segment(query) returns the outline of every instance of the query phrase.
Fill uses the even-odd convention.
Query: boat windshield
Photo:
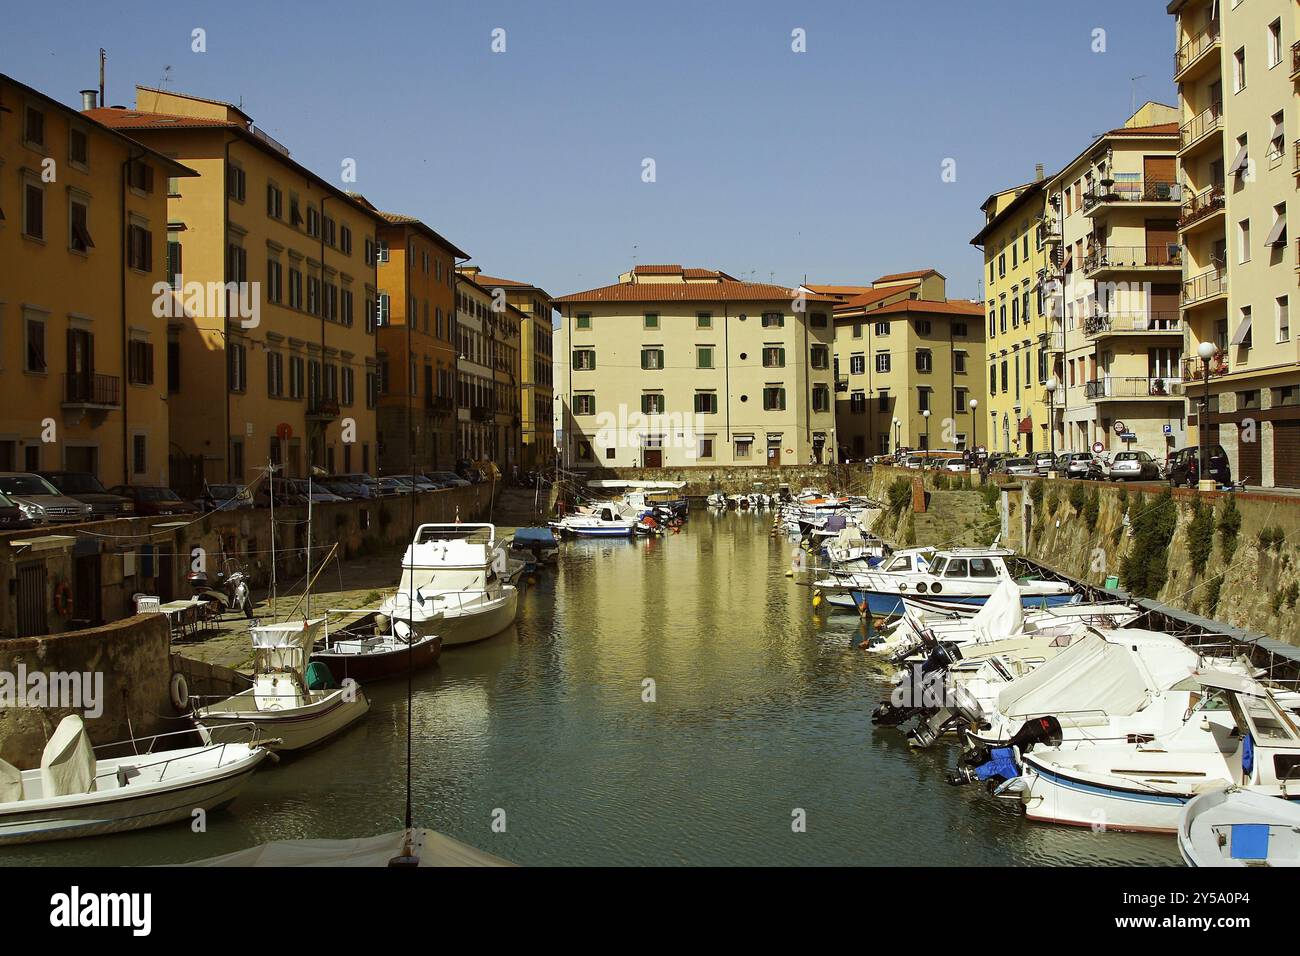
[[[947,563],[947,558],[940,557],[932,564],[928,570],[933,574],[937,576],[942,574]]]
[[[896,571],[910,571],[912,566],[911,556],[901,556],[894,559],[885,570],[893,572]]]

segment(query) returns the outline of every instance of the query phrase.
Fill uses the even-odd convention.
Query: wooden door
[[[1154,266],[1178,264],[1181,260],[1176,221],[1148,220],[1146,224],[1146,264]]]
[[[1278,487],[1300,488],[1300,420],[1278,420],[1273,422],[1274,476],[1274,484]]]
[[[649,468],[658,468],[662,467],[662,450],[657,448],[649,448],[644,449],[643,456],[644,467]]]
[[[779,467],[781,464],[781,449],[779,445],[769,445],[767,449],[767,463],[769,467]]]
[[[43,562],[29,562],[19,566],[17,570],[17,637],[24,637],[44,635],[49,632],[47,621],[46,566]]]
[[[1249,426],[1238,424],[1237,461],[1232,475],[1233,479],[1257,485],[1261,483],[1262,469],[1262,446],[1261,423],[1255,420]],[[1247,441],[1247,436],[1254,440]]]

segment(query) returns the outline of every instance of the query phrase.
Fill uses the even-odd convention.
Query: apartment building
[[[456,410],[458,352],[455,326],[456,260],[469,256],[415,216],[378,210],[361,195],[352,196],[380,217],[376,238],[378,312],[382,319],[376,333],[381,386],[376,408],[380,471],[387,473],[454,469],[457,453],[458,428]]]
[[[0,471],[70,470],[93,473],[105,484],[168,484],[169,407],[165,368],[166,322],[155,308],[155,284],[164,281],[168,214],[165,184],[195,176],[194,171],[34,89],[0,73],[0,345]],[[82,94],[93,107],[93,91]]]
[[[136,87],[136,108],[96,108],[83,114],[199,172],[199,177],[168,179],[166,278],[177,306],[167,317],[167,376],[172,485],[186,494],[195,492],[205,479],[250,482],[270,463],[284,466],[289,476],[304,476],[311,465],[332,472],[373,471],[376,460],[377,342],[376,235],[385,221],[362,203],[293,159],[287,149],[255,126],[250,116],[234,105],[177,92]]]
[[[1218,441],[1228,453],[1235,476],[1256,485],[1300,487],[1300,350],[1289,314],[1296,299],[1300,259],[1287,227],[1288,207],[1295,199],[1300,166],[1300,118],[1296,99],[1300,72],[1300,5],[1256,0],[1174,0],[1166,8],[1176,21],[1174,79],[1178,84],[1181,115],[1177,159],[1185,198],[1177,227],[1184,250],[1181,305],[1186,331],[1183,374],[1190,420],[1199,424],[1208,397],[1205,438]],[[1214,345],[1213,358],[1203,363],[1197,353],[1202,342]],[[1198,427],[1189,436],[1193,444],[1201,439]]]
[[[837,445],[833,395],[834,298],[775,285],[745,282],[717,270],[671,265],[641,265],[619,276],[617,283],[556,298],[561,314],[557,376],[562,404],[560,433],[561,465],[572,468],[748,465],[771,466],[830,461]]]
[[[1049,257],[1060,245],[1060,217],[1048,208],[1043,166],[1038,165],[1034,181],[991,194],[980,207],[986,222],[970,243],[984,253],[985,344],[987,352],[987,392],[983,393],[982,424],[987,427],[983,443],[988,450],[1029,454],[1050,447],[1047,392],[1043,387],[1051,376],[1059,376],[1063,343],[1059,316],[1052,311],[1049,289]]]
[[[1183,256],[1176,226],[1183,196],[1176,172],[1178,111],[1173,107],[1147,102],[1120,126],[1099,136],[1047,182],[1048,208],[1061,221],[1061,244],[1049,259],[1049,274],[1054,283],[1049,303],[1061,315],[1065,361],[1052,402],[1058,418],[1057,450],[1085,451],[1099,445],[1108,450],[1144,450],[1159,458],[1187,442],[1185,406],[1182,395],[1183,328],[1178,308]]]
[[[507,303],[526,319],[520,330],[519,380],[519,411],[522,448],[520,463],[522,469],[545,469],[555,464],[555,383],[553,359],[554,307],[552,297],[539,287],[528,282],[483,274],[480,268],[466,265],[460,271],[491,291],[502,290]]]
[[[882,276],[867,286],[805,285],[806,291],[838,300],[833,308],[833,353],[837,446],[840,461],[860,459],[902,448],[974,448],[982,438],[976,413],[983,388],[984,349],[981,304],[947,299],[945,277],[931,269]]]
[[[498,460],[495,400],[496,393],[492,330],[499,320],[493,310],[494,294],[465,275],[459,275],[456,287],[457,340],[459,345],[457,422],[460,456],[474,460]]]

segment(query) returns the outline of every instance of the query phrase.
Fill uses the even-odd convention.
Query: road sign
[[[1121,421],[1116,421],[1113,427],[1116,434],[1122,436],[1127,430],[1125,423]]]
[[[1102,442],[1098,441],[1093,443],[1092,448],[1093,453],[1097,454],[1101,454],[1104,450],[1104,446]]]
[[[1172,434],[1172,426],[1169,424],[1165,424],[1163,427],[1164,434],[1168,435]]]
[[[1136,441],[1137,437],[1135,433],[1131,432],[1125,432],[1120,436],[1123,441],[1128,442],[1132,442]]]

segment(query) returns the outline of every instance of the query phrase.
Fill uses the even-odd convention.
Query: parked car
[[[385,476],[377,479],[375,485],[380,496],[385,497],[397,495],[408,495],[413,493],[415,487],[408,481],[402,481],[399,477]]]
[[[15,501],[0,493],[0,531],[25,529],[33,526],[33,522],[27,518],[22,510]]]
[[[0,492],[11,498],[26,518],[35,524],[60,523],[89,520],[94,516],[92,507],[64,494],[43,478],[33,473],[7,472],[0,474]]]
[[[447,487],[468,486],[470,482],[454,473],[449,471],[424,472],[426,478],[443,483]]]
[[[1034,460],[1027,458],[1008,457],[999,464],[998,473],[1016,476],[1034,476],[1037,472]]]
[[[945,471],[965,473],[968,469],[969,465],[966,459],[960,458],[955,458],[944,460],[942,466]]]
[[[1055,456],[1050,452],[1039,452],[1029,456],[1032,462],[1035,470],[1039,475],[1046,476],[1050,471],[1057,470],[1055,467]]]
[[[417,492],[422,492],[439,490],[439,486],[422,475],[399,474],[391,476],[400,480],[414,487]]]
[[[354,482],[334,477],[329,477],[319,480],[319,484],[332,493],[348,500],[360,500],[375,497],[375,492],[366,484]]]
[[[161,486],[131,485],[118,485],[110,489],[110,493],[127,497],[133,502],[136,514],[150,516],[196,515],[200,513],[196,506],[180,497],[173,489]]]
[[[1171,486],[1186,485],[1193,488],[1200,479],[1199,450],[1196,446],[1175,451],[1168,457],[1167,472]],[[1208,446],[1208,476],[1220,485],[1228,485],[1232,483],[1230,464],[1225,451],[1221,445]],[[1246,476],[1241,476],[1243,482],[1257,476]]]
[[[1058,457],[1056,469],[1059,473],[1068,478],[1086,480],[1099,480],[1105,477],[1105,473],[1099,461],[1090,452],[1070,452]]]
[[[1158,480],[1160,476],[1159,465],[1148,452],[1139,451],[1121,451],[1116,454],[1109,468],[1108,476],[1112,480]]]
[[[101,519],[106,519],[130,515],[134,513],[134,504],[127,498],[109,493],[98,479],[92,474],[86,472],[64,471],[42,471],[36,473],[64,494],[91,506],[93,517]]]
[[[255,507],[254,497],[246,486],[232,483],[213,484],[205,483],[204,491],[194,503],[201,511],[224,511],[250,509]]]
[[[346,499],[332,492],[314,477],[310,483],[305,479],[293,479],[287,478],[282,480],[285,487],[300,498],[300,503],[305,503],[309,501],[314,504],[338,502]]]

